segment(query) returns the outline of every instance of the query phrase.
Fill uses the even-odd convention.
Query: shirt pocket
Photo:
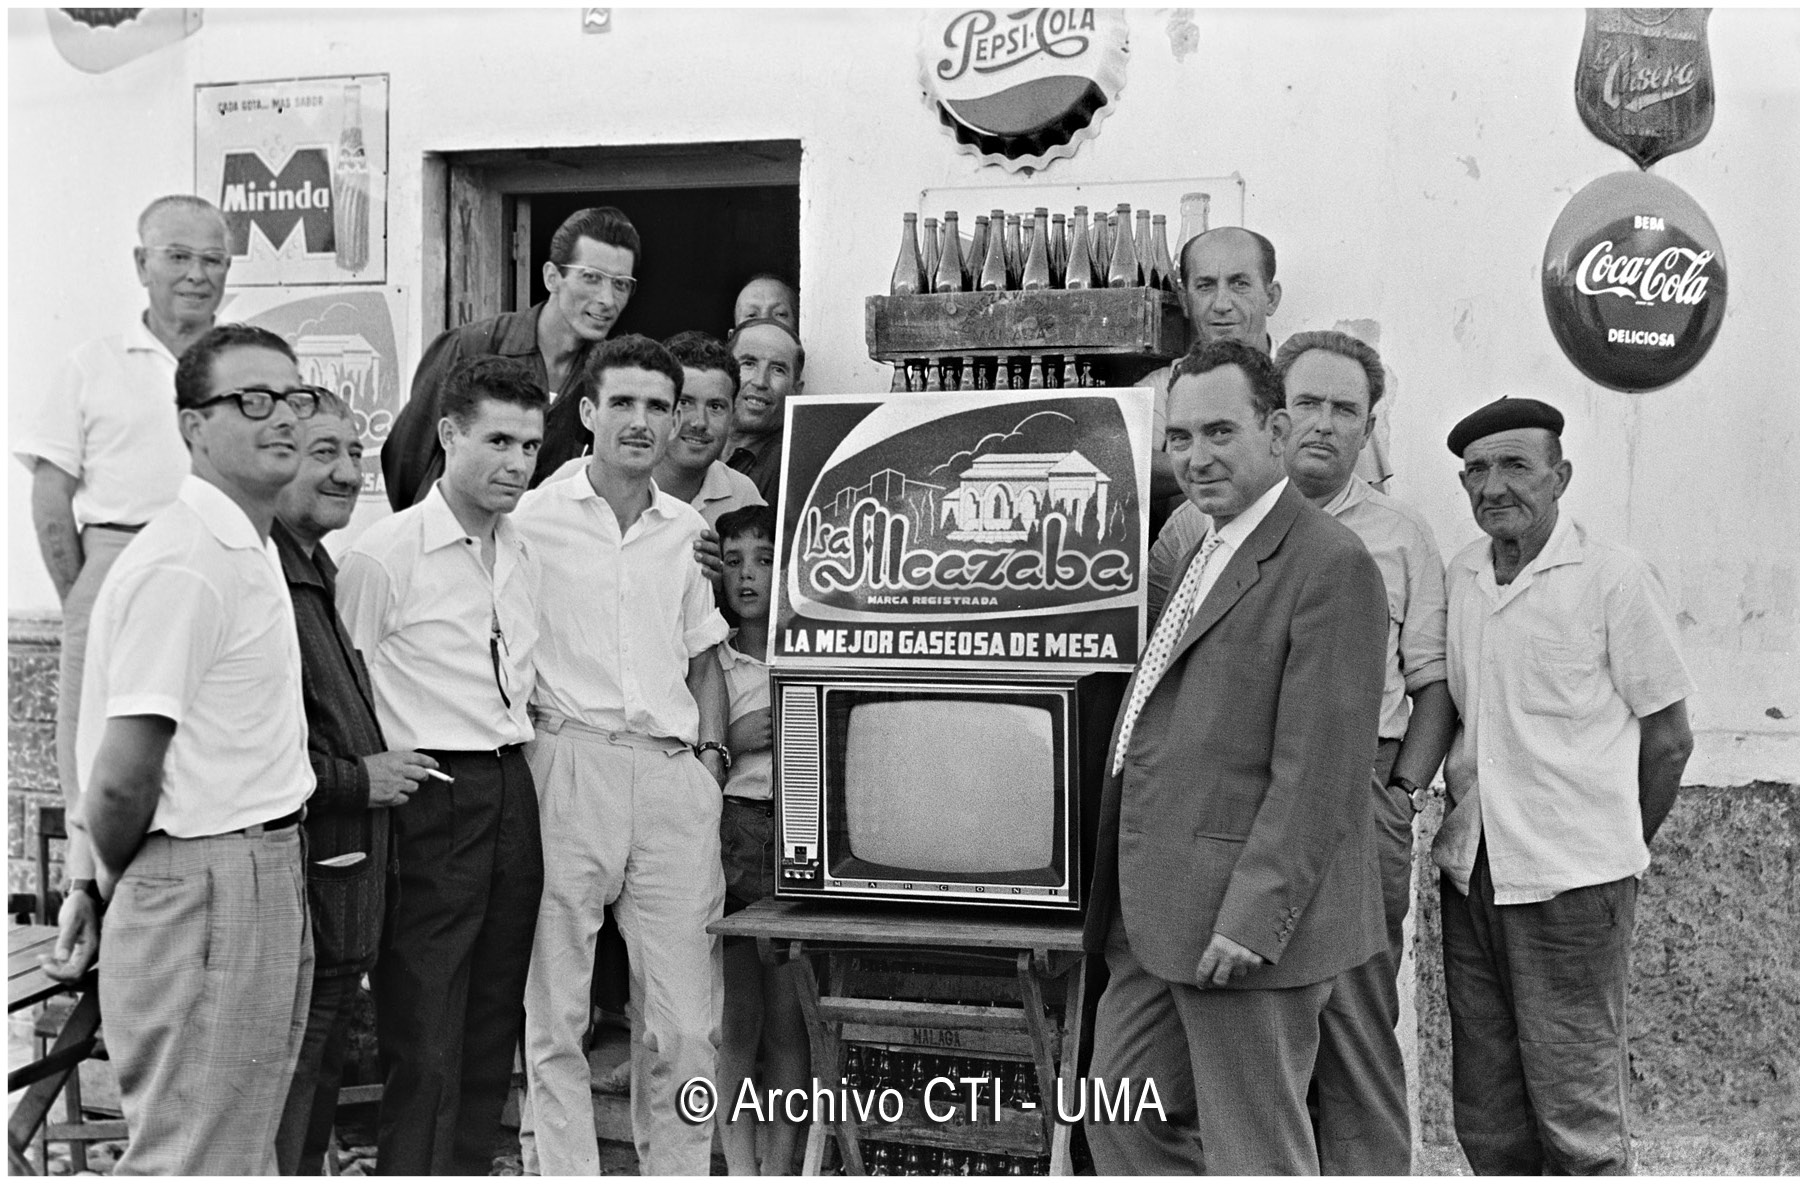
[[[1532,636],[1528,638],[1518,674],[1519,703],[1522,710],[1531,715],[1573,718],[1589,714],[1600,685],[1603,658],[1593,646]]]

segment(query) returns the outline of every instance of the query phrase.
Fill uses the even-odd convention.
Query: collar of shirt
[[[227,548],[238,549],[264,550],[265,546],[248,516],[224,491],[200,477],[191,474],[184,478],[178,492],[178,500],[190,507],[219,542]]]
[[[718,644],[718,656],[721,667],[725,672],[737,666],[748,665],[765,665],[740,650],[734,645],[734,634]]]
[[[300,540],[278,519],[272,525],[271,538],[276,545],[286,583],[293,585],[304,585],[322,589],[331,598],[333,580],[338,570],[323,546],[317,543],[311,555],[304,549]]]
[[[718,458],[712,461],[706,471],[697,496],[693,501],[692,506],[700,508],[702,504],[712,501],[732,497],[736,490],[728,474],[733,472]]]
[[[1492,557],[1492,546],[1478,548],[1466,559],[1473,580],[1497,610],[1515,599],[1531,586],[1537,574],[1562,565],[1583,562],[1584,558],[1580,530],[1572,517],[1559,505],[1557,521],[1548,540],[1537,556],[1505,587],[1495,582]]]
[[[1336,493],[1323,508],[1326,513],[1337,516],[1354,506],[1367,500],[1368,496],[1372,491],[1372,487],[1353,472],[1344,487]]]
[[[1274,508],[1287,484],[1287,480],[1284,476],[1248,507],[1215,532],[1224,539],[1220,549],[1227,554],[1233,551],[1249,537]]]
[[[122,343],[126,351],[148,351],[161,354],[174,365],[177,361],[174,355],[164,343],[150,330],[146,321],[146,312],[142,312],[131,319],[129,326],[122,336]]]
[[[555,488],[560,495],[575,501],[591,499],[603,501],[603,497],[595,488],[589,479],[586,465],[559,481]],[[635,521],[649,514],[666,519],[676,518],[685,505],[669,495],[664,494],[650,477],[648,483],[652,495],[650,504]]]
[[[421,529],[422,550],[424,554],[461,543],[475,547],[477,541],[463,529],[445,498],[439,482],[435,482],[422,502]],[[495,529],[495,571],[493,575],[493,587],[501,587],[507,583],[524,551],[524,546],[509,516],[505,514],[499,517]],[[478,558],[473,551],[473,561]]]
[[[511,318],[506,324],[504,334],[495,352],[499,356],[520,357],[538,354],[538,320],[547,303],[543,301],[533,305],[521,315]]]

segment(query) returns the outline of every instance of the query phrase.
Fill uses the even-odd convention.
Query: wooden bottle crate
[[[1181,356],[1188,346],[1188,329],[1179,297],[1159,289],[1143,287],[873,296],[866,300],[866,330],[869,355],[876,361],[898,364],[907,360],[955,358],[974,355],[1036,356],[1066,354],[1134,360],[1151,368]]]

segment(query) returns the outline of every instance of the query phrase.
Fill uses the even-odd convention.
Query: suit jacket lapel
[[[1164,675],[1184,653],[1227,613],[1260,578],[1260,563],[1272,555],[1306,504],[1303,497],[1290,483],[1282,492],[1275,506],[1244,543],[1237,547],[1174,647],[1163,670]]]

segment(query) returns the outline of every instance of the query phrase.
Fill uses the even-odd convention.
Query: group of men
[[[530,1170],[595,1173],[598,1158],[584,1048],[592,957],[605,906],[614,905],[630,950],[635,1143],[647,1172],[707,1174],[710,1133],[655,1105],[688,1077],[713,1075],[721,1006],[719,954],[705,927],[723,908],[717,825],[728,764],[726,705],[707,525],[727,511],[765,503],[756,480],[774,484],[783,399],[802,383],[793,289],[774,276],[755,277],[740,297],[755,310],[723,341],[704,333],[606,339],[633,290],[641,243],[630,222],[611,207],[578,211],[554,236],[543,305],[443,334],[428,349],[383,460],[396,513],[370,526],[335,564],[321,540],[349,523],[365,480],[353,410],[332,392],[303,383],[290,345],[260,327],[213,323],[230,263],[224,218],[205,200],[176,195],[145,210],[136,257],[151,307],[127,333],[80,348],[19,454],[34,471],[34,522],[65,609],[65,767],[72,838],[53,974],[75,979],[100,956],[100,994],[130,1138],[120,1172],[319,1173],[333,1120],[357,980],[370,972],[384,1090],[377,1143],[383,1173],[488,1173],[517,1048],[528,1054],[522,1142]]]
[[[1593,535],[1559,507],[1571,477],[1558,410],[1536,399],[1502,398],[1461,419],[1447,439],[1482,537],[1444,565],[1424,518],[1359,475],[1387,378],[1372,347],[1335,330],[1296,333],[1271,358],[1267,322],[1281,300],[1273,245],[1243,228],[1198,235],[1182,249],[1180,273],[1196,345],[1156,380],[1167,392],[1162,448],[1186,504],[1168,519],[1150,555],[1152,631],[1115,726],[1085,936],[1107,962],[1091,1075],[1156,1083],[1167,1113],[1132,1123],[1088,1123],[1089,1141],[1101,1172],[1396,1175],[1411,1172],[1411,1143],[1395,988],[1411,885],[1413,822],[1442,763],[1450,802],[1431,854],[1439,869],[1457,1135],[1476,1173],[1629,1173],[1626,1000],[1638,878],[1650,863],[1647,846],[1672,806],[1692,744],[1685,699],[1692,692],[1671,608],[1652,568],[1629,550]]]
[[[524,1161],[531,1172],[598,1171],[584,1035],[597,934],[612,904],[629,949],[633,1124],[643,1172],[707,1174],[710,1135],[670,1105],[682,1081],[713,1076],[722,1004],[719,948],[704,929],[724,901],[715,839],[730,754],[708,526],[727,510],[776,501],[783,402],[803,381],[794,289],[762,276],[742,291],[730,336],[609,337],[634,289],[642,244],[619,210],[580,210],[554,234],[541,305],[446,332],[428,347],[381,459],[394,514],[368,527],[335,565],[321,541],[349,522],[362,485],[361,438],[337,395],[303,383],[291,348],[267,330],[213,323],[230,261],[220,212],[189,196],[158,199],[141,218],[136,263],[150,306],[123,334],[78,349],[18,454],[33,468],[33,520],[66,613],[58,753],[73,833],[54,974],[79,976],[99,954],[102,1006],[131,1138],[122,1172],[317,1172],[331,1127],[355,983],[371,973],[383,1080],[378,1167],[386,1173],[487,1173],[517,1046],[525,1050]],[[1387,374],[1371,346],[1332,330],[1295,334],[1271,357],[1267,321],[1280,303],[1274,249],[1260,234],[1226,227],[1186,243],[1179,267],[1196,346],[1156,379],[1168,473],[1185,499],[1151,552],[1152,631],[1114,728],[1086,937],[1108,966],[1091,1075],[1157,1082],[1166,1117],[1087,1128],[1098,1167],[1109,1172],[1407,1173],[1412,1155],[1396,997],[1416,817],[1442,764],[1451,800],[1437,842],[1459,1138],[1477,1172],[1627,1170],[1625,1006],[1636,886],[1689,756],[1688,677],[1665,596],[1649,566],[1559,509],[1570,478],[1557,409],[1527,398],[1485,404],[1449,433],[1481,538],[1445,566],[1423,517],[1364,480]]]

